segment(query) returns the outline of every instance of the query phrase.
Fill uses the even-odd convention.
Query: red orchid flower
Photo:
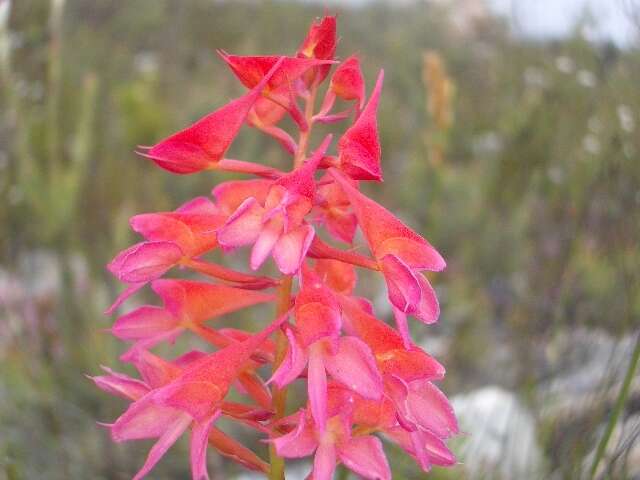
[[[312,23],[307,36],[302,43],[298,50],[297,55],[304,58],[314,58],[324,60],[330,60],[334,58],[337,45],[336,28],[336,16],[326,16]],[[328,64],[314,68],[310,73],[305,75],[305,80],[307,84],[320,83],[324,80],[329,72],[330,67]]]
[[[315,234],[314,228],[302,219],[311,210],[315,193],[314,173],[331,140],[329,135],[312,157],[299,168],[274,182],[262,204],[254,197],[247,198],[228,219],[225,225],[217,231],[219,243],[227,247],[234,247],[253,244],[250,265],[253,270],[258,269],[272,251],[278,268],[282,273],[290,275],[297,272]]]
[[[308,363],[308,392],[311,412],[318,428],[323,431],[327,421],[327,373],[335,380],[358,392],[366,398],[379,399],[382,395],[382,380],[376,367],[374,358],[367,344],[352,336],[340,336],[341,324],[341,311],[336,298],[313,271],[308,269],[303,272],[303,286],[296,298],[295,305],[296,331],[291,328],[286,330],[289,346],[285,359],[270,381],[282,388],[300,376],[304,368]]]
[[[380,440],[372,435],[353,435],[351,429],[350,415],[344,411],[345,403],[332,410],[326,426],[323,430],[318,429],[306,410],[301,410],[286,420],[296,427],[285,435],[274,438],[272,441],[278,454],[286,458],[302,458],[314,454],[314,458],[312,475],[314,480],[332,480],[338,461],[363,478],[374,480],[391,480],[391,472],[385,455]]]
[[[126,411],[109,427],[114,441],[118,442],[150,438],[158,438],[156,444],[152,447],[145,463],[134,479],[143,478],[157,463],[164,454],[187,429],[191,428],[191,466],[193,478],[197,480],[208,479],[206,464],[206,447],[215,421],[222,413],[223,401],[232,384],[237,378],[243,367],[250,359],[252,352],[264,342],[268,336],[286,320],[287,315],[283,315],[271,324],[268,328],[244,341],[235,343],[217,352],[195,359],[177,374],[169,372],[164,384],[149,385],[150,390],[142,396],[135,399]],[[100,379],[97,384],[109,385],[109,380]]]
[[[385,208],[363,195],[342,173],[335,169],[331,169],[331,173],[349,198],[360,227],[387,283],[389,299],[393,306],[396,319],[400,331],[406,344],[410,344],[406,315],[411,313],[424,323],[434,323],[439,315],[439,305],[434,291],[427,279],[419,271],[424,270],[441,271],[446,264],[438,252],[422,237],[410,229]]]
[[[144,305],[118,318],[110,331],[117,337],[124,340],[137,342],[134,348],[149,348],[164,340],[173,341],[184,329],[200,330],[205,321],[255,304],[273,301],[275,297],[264,293],[244,290],[223,285],[185,280],[158,279],[152,282],[152,288],[163,301],[164,307]]]
[[[133,230],[141,234],[146,240],[130,247],[119,253],[107,266],[110,272],[128,286],[106,312],[111,313],[130,296],[149,282],[160,277],[174,266],[188,267],[209,276],[243,285],[247,288],[264,288],[274,285],[273,281],[265,277],[256,277],[231,270],[224,267],[199,260],[200,256],[218,246],[215,231],[225,222],[227,215],[221,214],[212,202],[204,197],[199,197],[183,205],[174,212],[166,212],[137,215],[130,220]]]
[[[250,92],[204,117],[189,127],[172,135],[149,149],[142,154],[151,159],[160,167],[177,174],[189,174],[208,169],[217,169],[268,176],[274,175],[275,170],[251,163],[224,159],[225,154],[246,119],[249,112],[261,95],[271,79],[285,63],[285,57],[276,57],[268,70],[253,87]]]

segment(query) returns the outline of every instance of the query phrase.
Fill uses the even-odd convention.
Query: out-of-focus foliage
[[[579,33],[564,41],[534,43],[513,38],[502,20],[486,15],[461,23],[454,2],[373,3],[360,7],[337,6],[341,39],[338,54],[357,50],[370,80],[379,64],[386,68],[385,90],[379,112],[386,182],[376,193],[445,254],[449,269],[434,281],[444,304],[440,324],[427,330],[426,344],[448,364],[447,393],[465,393],[492,384],[510,391],[533,413],[543,457],[537,478],[577,478],[596,446],[623,372],[604,368],[570,414],[549,401],[549,385],[578,365],[592,345],[568,357],[574,333],[612,343],[636,329],[640,312],[640,91],[640,49],[588,44]],[[112,320],[100,315],[116,288],[101,266],[134,239],[125,227],[130,212],[168,210],[197,194],[206,194],[214,182],[202,176],[175,178],[132,153],[137,145],[149,145],[241,93],[213,50],[218,47],[236,53],[294,51],[311,21],[324,10],[318,5],[282,1],[144,0],[117,2],[102,0],[13,0],[6,30],[0,26],[0,46],[9,45],[8,55],[0,55],[0,386],[0,475],[10,479],[126,478],[140,463],[145,448],[114,448],[93,420],[112,420],[123,405],[100,393],[81,376],[117,355],[115,342],[102,331]],[[286,159],[270,140],[240,135],[231,156],[283,166]],[[622,433],[604,465],[615,479],[640,472],[639,460],[630,455],[635,437]],[[154,478],[185,476],[184,455],[168,456]],[[421,478],[414,464],[395,464],[394,479]],[[434,472],[433,478],[462,478],[479,465]],[[625,419],[640,405],[640,390],[635,382]],[[210,457],[214,469],[228,469],[217,478],[230,478],[235,468]],[[566,400],[572,385],[559,392]]]

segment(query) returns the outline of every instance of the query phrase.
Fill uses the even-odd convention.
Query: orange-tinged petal
[[[326,259],[317,259],[314,269],[324,284],[328,286],[336,292],[346,295],[350,295],[354,290],[357,280],[355,269],[353,265],[336,260]]]
[[[259,205],[264,205],[270,188],[274,182],[263,179],[254,179],[250,180],[239,180],[223,182],[218,185],[211,191],[216,200],[218,206],[223,213],[230,215],[235,212],[242,203],[249,198],[254,198]]]
[[[361,110],[364,104],[365,98],[365,86],[364,79],[362,74],[358,57],[354,55],[345,60],[340,64],[331,78],[330,87],[331,91],[337,96],[345,100],[358,100],[358,109]]]
[[[362,341],[356,337],[344,336],[339,339],[337,351],[333,353],[326,353],[324,357],[324,366],[333,379],[337,381],[366,398],[377,400],[381,399],[383,391],[382,379],[376,365],[375,360],[370,348]]]
[[[210,319],[256,304],[272,301],[276,297],[272,295],[254,291],[249,291],[224,285],[188,280],[161,279],[153,282],[152,287],[165,301],[173,302],[176,315],[178,315],[182,322],[198,324]]]
[[[179,262],[185,253],[174,242],[159,241],[161,242],[142,242],[131,247],[122,252],[108,265],[108,269],[120,280],[127,283],[140,283],[149,281],[159,277]]]
[[[273,68],[280,58],[284,58],[280,67],[268,80],[267,85],[268,91],[274,90],[281,86],[285,86],[297,79],[310,68],[333,63],[324,59],[312,59],[293,57],[267,56],[245,56],[231,55],[221,50],[217,52],[227,64],[242,83],[248,88],[252,89],[258,85]]]
[[[359,475],[366,479],[377,480],[391,480],[391,471],[379,439],[370,435],[354,437],[343,443],[339,444],[337,450],[338,456],[345,466]]]
[[[177,174],[189,174],[213,167],[221,160],[245,121],[249,111],[258,99],[268,82],[283,64],[284,60],[279,57],[274,57],[272,64],[247,94],[231,102],[206,116],[187,128],[161,141],[143,155],[150,158],[162,168]]]
[[[220,454],[234,461],[251,470],[266,473],[269,471],[269,465],[261,459],[252,451],[237,441],[213,426],[209,431],[209,435],[208,440],[210,445],[214,447]]]
[[[377,123],[377,109],[384,76],[385,72],[381,71],[373,91],[367,104],[354,124],[343,135],[338,144],[340,167],[350,177],[357,180],[382,180],[382,172],[380,164],[381,158],[381,151]]]
[[[411,268],[432,270],[437,271],[444,269],[446,265],[443,258],[424,238],[409,228],[389,211],[357,190],[346,177],[333,167],[330,172],[346,193],[357,217],[361,228],[372,252],[377,259],[390,254],[396,255]]]

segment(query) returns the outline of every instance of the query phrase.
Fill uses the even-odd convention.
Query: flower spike
[[[359,190],[359,181],[382,181],[381,150],[376,117],[385,73],[381,71],[367,101],[360,61],[355,55],[337,63],[336,15],[315,20],[293,56],[240,56],[217,52],[249,92],[152,147],[140,147],[142,154],[173,174],[186,174],[214,170],[252,175],[251,179],[232,178],[213,187],[211,197],[199,196],[174,210],[132,216],[130,226],[143,239],[118,254],[107,267],[125,287],[108,312],[149,283],[162,302],[158,305],[142,305],[118,317],[109,332],[130,346],[120,358],[138,371],[134,377],[103,367],[103,373],[89,377],[98,388],[130,403],[109,429],[114,442],[153,438],[154,443],[134,480],[144,478],[183,434],[189,434],[189,460],[194,480],[208,480],[207,457],[210,449],[248,469],[275,478],[283,477],[284,459],[310,457],[312,480],[331,480],[340,464],[365,480],[391,480],[392,474],[380,437],[397,445],[426,472],[434,465],[449,466],[457,461],[445,442],[459,431],[453,408],[437,384],[445,375],[444,367],[409,338],[409,315],[426,324],[437,321],[439,309],[436,293],[422,272],[443,270],[446,262],[424,238]],[[244,123],[276,140],[294,160],[290,171],[225,156]],[[358,278],[384,277],[395,328],[376,317],[372,302],[359,296]],[[220,416],[270,442],[269,462],[218,427]],[[277,314],[266,321],[256,307],[253,332],[220,325],[223,316],[266,303],[275,304]],[[352,117],[352,123],[338,138],[336,150],[332,150],[333,133],[316,145],[312,129],[319,123],[333,129]],[[287,388],[304,382],[301,410],[288,411]],[[223,261],[241,246],[250,246],[246,268],[240,269]],[[167,358],[159,354],[183,347],[196,336],[202,348]],[[254,274],[271,256],[278,271],[272,276]],[[353,244],[359,227],[371,253]],[[318,111],[315,102],[326,79],[329,83]],[[335,111],[336,98],[349,103],[343,111]],[[178,269],[182,278],[166,278]],[[358,268],[370,270],[367,276],[359,276]]]

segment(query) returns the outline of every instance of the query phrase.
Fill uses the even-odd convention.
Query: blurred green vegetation
[[[445,341],[442,358],[449,371],[445,389],[449,395],[496,384],[518,393],[540,422],[540,439],[549,469],[557,478],[576,478],[599,435],[609,407],[595,402],[593,413],[576,426],[540,416],[539,385],[555,373],[538,356],[553,339],[583,327],[605,332],[614,338],[631,333],[640,316],[640,138],[638,128],[640,105],[640,49],[587,43],[578,25],[575,35],[563,41],[535,42],[512,38],[504,21],[487,15],[460,26],[450,20],[459,13],[442,3],[402,2],[398,5],[374,2],[361,7],[329,7],[339,14],[339,57],[358,52],[370,87],[378,67],[387,70],[379,118],[386,183],[366,188],[428,238],[448,259],[448,270],[432,277],[441,297],[442,315],[439,325],[414,330],[415,336]],[[82,373],[96,372],[99,364],[116,365],[119,345],[101,331],[112,322],[101,313],[120,287],[104,271],[104,264],[134,240],[126,220],[133,213],[171,209],[194,196],[206,194],[222,176],[174,177],[132,153],[138,145],[150,145],[243,91],[215,54],[216,47],[241,54],[294,52],[321,6],[286,1],[138,0],[129,3],[104,0],[13,0],[6,29],[0,28],[0,260],[0,479],[127,478],[143,460],[147,445],[114,446],[94,421],[114,419],[124,405],[95,389]],[[426,106],[439,89],[423,82],[424,52],[432,51],[441,59],[455,93],[446,99],[453,121],[441,123]],[[273,141],[244,129],[230,156],[284,166],[287,160]],[[183,478],[187,465],[184,452],[170,454],[152,478]],[[394,454],[394,479],[422,478],[411,461]],[[450,472],[436,470],[432,478],[464,478],[458,467]],[[238,470],[209,457],[226,477]],[[603,379],[604,390],[616,379]],[[506,348],[506,360],[495,354]]]

